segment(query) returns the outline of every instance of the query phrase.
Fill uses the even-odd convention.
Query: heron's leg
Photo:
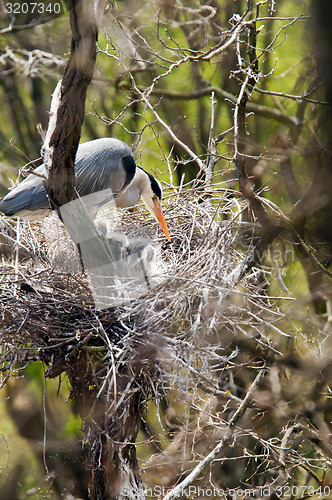
[[[142,270],[143,275],[148,289],[151,290],[152,288],[149,278],[147,273],[145,264],[143,260],[142,258],[140,263]]]
[[[85,269],[83,260],[81,248],[81,244],[79,243],[77,243],[77,248],[79,256],[80,264],[81,264],[82,272],[85,273]]]

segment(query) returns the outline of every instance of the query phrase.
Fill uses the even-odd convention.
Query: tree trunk
[[[136,455],[135,442],[146,400],[143,376],[139,364],[135,365],[129,360],[124,360],[117,366],[113,365],[114,359],[108,364],[101,362],[97,355],[90,355],[81,351],[73,363],[66,369],[72,388],[73,394],[76,398],[84,425],[85,439],[85,445],[92,473],[89,491],[92,500],[118,500],[145,499],[143,487],[139,472]]]
[[[83,0],[73,0],[69,3],[70,23],[72,32],[71,53],[62,81],[58,85],[53,97],[51,108],[51,116],[43,150],[43,160],[49,171],[46,187],[51,202],[56,208],[72,200],[74,196],[75,170],[75,157],[81,134],[81,129],[85,114],[85,105],[87,90],[92,78],[96,57],[97,26],[93,9],[91,2]]]

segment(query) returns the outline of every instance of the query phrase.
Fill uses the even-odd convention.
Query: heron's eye
[[[152,198],[153,202],[155,203],[159,201],[157,196],[155,195],[153,195]]]

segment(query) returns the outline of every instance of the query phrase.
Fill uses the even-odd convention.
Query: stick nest
[[[144,365],[157,361],[173,381],[184,366],[189,367],[190,376],[196,377],[198,365],[201,377],[208,373],[212,375],[218,364],[233,356],[241,343],[249,344],[249,350],[270,353],[276,352],[268,334],[270,321],[275,320],[279,312],[275,306],[272,313],[268,299],[262,291],[265,282],[258,283],[255,269],[241,281],[241,290],[232,279],[235,269],[245,258],[245,251],[239,251],[239,243],[249,227],[241,221],[242,206],[216,189],[213,197],[203,198],[182,191],[163,205],[172,240],[170,244],[151,218],[144,214],[141,207],[111,214],[110,223],[106,213],[96,222],[114,247],[114,240],[120,249],[127,271],[124,277],[104,278],[101,296],[94,282],[94,272],[82,272],[79,255],[65,228],[55,215],[35,223],[17,222],[5,218],[1,220],[2,261],[1,268],[1,333],[4,350],[2,360],[5,380],[28,360],[43,360],[49,367],[48,376],[54,377],[66,369],[66,364],[81,348],[107,350],[115,349],[115,358],[137,360]]]

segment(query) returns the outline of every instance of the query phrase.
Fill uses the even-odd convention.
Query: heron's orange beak
[[[158,199],[154,199],[153,201],[154,205],[153,209],[154,215],[159,224],[160,224],[161,228],[169,241],[171,241],[170,235],[168,230],[164,216]]]

